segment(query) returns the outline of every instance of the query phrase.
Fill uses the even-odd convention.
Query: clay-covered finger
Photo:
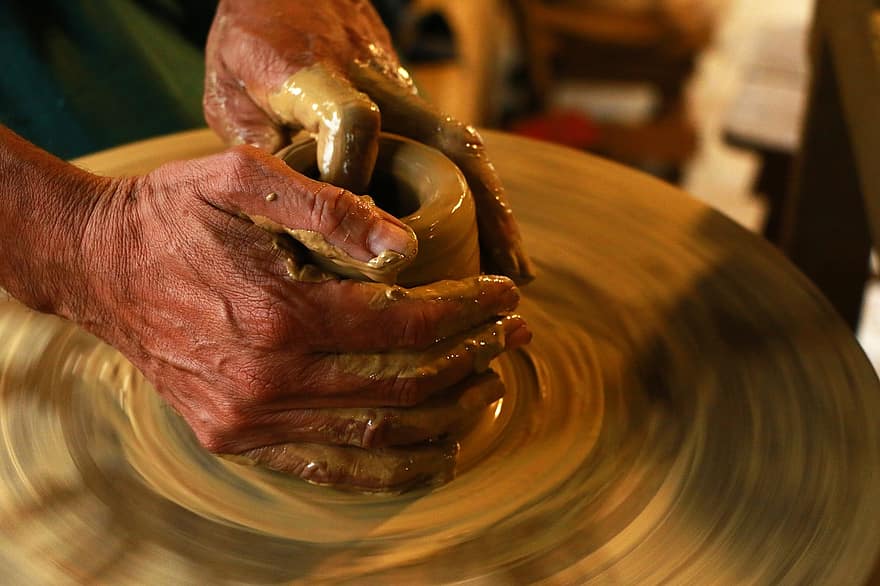
[[[286,81],[280,91],[269,96],[268,103],[273,114],[287,126],[300,127],[317,136],[318,167],[323,181],[345,188],[357,194],[365,193],[377,158],[380,123],[379,109],[367,95],[355,89],[348,80],[337,73],[318,64],[298,70]]]
[[[262,446],[274,443],[305,442],[373,448],[408,445],[450,436],[465,429],[477,420],[487,407],[503,396],[505,387],[496,373],[490,371],[470,378],[450,389],[436,395],[421,405],[405,408],[330,408],[281,410],[253,418],[253,428],[245,436],[237,439],[238,445]]]
[[[351,75],[355,84],[372,97],[382,110],[382,128],[409,137],[439,149],[458,165],[468,182],[475,200],[481,247],[485,261],[484,271],[505,274],[518,283],[529,282],[534,276],[533,266],[524,249],[518,226],[505,196],[503,187],[497,174],[487,155],[481,138],[475,129],[439,112],[415,93],[410,85],[391,75],[382,67],[368,63],[353,67]]]
[[[313,363],[308,372],[310,393],[306,396],[280,397],[276,401],[311,407],[332,407],[411,406],[420,404],[436,393],[449,389],[469,376],[486,371],[493,359],[506,350],[512,350],[529,342],[531,335],[523,319],[513,314],[463,334],[445,339],[423,351],[399,351],[372,353],[329,354]]]
[[[333,446],[311,443],[293,443],[279,444],[253,449],[232,457],[236,461],[246,460],[274,470],[299,477],[311,483],[365,492],[401,492],[418,486],[441,484],[450,481],[454,475],[457,446],[454,442],[448,442],[400,448],[387,448],[371,450],[350,446]]]
[[[324,318],[306,338],[315,352],[362,352],[410,349],[424,349],[442,339],[465,332],[498,316],[514,312],[521,296],[512,281],[506,277],[477,276],[460,280],[439,282],[429,285],[407,289],[402,287],[352,281],[329,281],[304,293],[317,308],[321,304],[338,310],[326,312]]]

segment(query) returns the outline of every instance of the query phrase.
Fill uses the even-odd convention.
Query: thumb
[[[345,189],[308,178],[292,170],[281,160],[253,147],[238,146],[209,161],[214,172],[210,173],[217,183],[201,190],[204,197],[211,204],[233,214],[246,216],[259,226],[273,232],[288,234],[302,243],[321,260],[329,261],[331,271],[348,276],[364,276],[380,282],[392,282],[400,270],[414,259],[417,252],[417,244],[413,231],[398,219],[377,207],[369,197],[356,195]]]

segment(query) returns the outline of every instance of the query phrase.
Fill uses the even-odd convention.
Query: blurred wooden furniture
[[[412,75],[423,94],[443,111],[463,121],[477,125],[492,123],[497,107],[495,103],[499,97],[494,90],[497,77],[502,29],[499,24],[504,15],[500,0],[481,0],[474,2],[455,0],[413,0],[407,9],[410,13],[408,19],[413,22],[433,12],[442,16],[450,26],[457,55],[455,61],[422,64],[411,67]]]
[[[726,117],[723,128],[724,140],[730,145],[756,152],[760,159],[760,169],[753,189],[768,200],[769,213],[764,228],[764,236],[776,244],[780,242],[782,209],[789,188],[795,158],[800,146],[801,131],[808,87],[809,67],[807,56],[808,28],[800,24],[770,25],[756,32],[757,43],[753,58],[746,66],[743,84]]]
[[[880,165],[877,158],[880,153],[880,0],[817,0],[812,39],[812,76],[808,108],[802,139],[802,153],[797,164],[792,193],[787,199],[783,217],[782,244],[784,250],[795,264],[812,279],[853,327],[858,323],[866,282],[869,275],[869,256],[872,243],[880,242]]]
[[[645,125],[646,135],[640,136],[635,128],[626,129],[618,141],[611,132],[609,146],[603,152],[617,159],[631,162],[646,157],[679,166],[691,155],[696,146],[693,129],[688,117],[684,94],[686,82],[693,72],[698,55],[711,39],[714,21],[710,10],[670,11],[664,0],[647,0],[640,2],[612,2],[608,0],[513,0],[518,10],[527,48],[527,60],[532,88],[539,104],[543,105],[556,82],[562,79],[578,79],[596,81],[622,81],[648,83],[655,89],[659,98],[654,118]],[[667,148],[669,144],[683,145],[684,148]],[[656,154],[650,150],[651,143],[657,145]],[[688,2],[698,7],[699,0]]]
[[[638,10],[621,10],[609,3],[592,0],[515,0],[524,17],[524,30],[528,46],[528,63],[531,79],[539,98],[544,99],[555,80],[566,75],[595,79],[648,81],[656,84],[663,97],[664,107],[671,107],[681,95],[686,78],[692,73],[696,54],[709,42],[711,26],[710,22],[690,34],[657,6]]]

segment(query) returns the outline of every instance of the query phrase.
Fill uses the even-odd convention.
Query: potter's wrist
[[[78,304],[78,290],[85,268],[81,253],[82,243],[88,229],[93,210],[112,181],[88,173],[56,158],[0,126],[0,238],[0,286],[20,301],[37,310],[68,316],[71,308]]]
[[[89,272],[94,260],[90,251],[97,248],[91,241],[96,231],[94,224],[98,203],[111,188],[111,180],[71,169],[71,173],[63,173],[52,178],[52,189],[49,195],[42,197],[43,220],[35,223],[22,235],[21,244],[31,250],[22,250],[17,256],[20,269],[13,280],[17,291],[13,294],[26,304],[35,309],[77,321],[87,312],[91,286]],[[22,207],[40,204],[35,202],[24,202]]]
[[[50,267],[51,284],[45,293],[49,298],[51,305],[51,312],[84,326],[96,321],[105,313],[102,292],[115,277],[113,273],[115,261],[119,258],[117,237],[119,233],[113,224],[114,210],[120,207],[116,200],[125,199],[133,180],[128,178],[118,179],[97,176],[85,173],[70,180],[66,199],[71,202],[53,231],[59,245],[49,253],[52,258],[43,259],[46,266]]]

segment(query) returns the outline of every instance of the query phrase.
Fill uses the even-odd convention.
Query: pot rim
[[[396,134],[382,132],[379,137],[379,150],[376,167],[381,168],[396,181],[400,181],[408,185],[418,201],[418,209],[398,218],[415,231],[417,235],[431,228],[433,223],[457,210],[470,194],[466,180],[457,166],[440,151],[411,139]],[[300,172],[316,164],[317,156],[317,141],[308,134],[301,134],[289,145],[275,154],[293,169]]]

